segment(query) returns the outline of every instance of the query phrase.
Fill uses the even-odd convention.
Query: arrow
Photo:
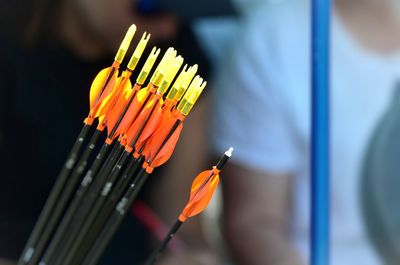
[[[188,202],[175,223],[166,236],[159,247],[154,251],[145,264],[146,265],[153,265],[159,258],[172,238],[174,237],[176,233],[185,221],[186,221],[190,218],[202,212],[208,205],[215,191],[219,182],[219,174],[223,167],[232,155],[233,149],[231,146],[225,153],[219,161],[216,166],[209,170],[204,171],[197,176],[193,182],[191,188],[190,197]]]
[[[136,30],[136,26],[132,25],[125,36],[118,51],[112,66],[101,71],[93,82],[90,92],[90,110],[88,116],[84,121],[84,125],[75,142],[65,163],[47,200],[22,253],[17,265],[28,264],[34,264],[30,261],[34,258],[37,259],[43,250],[43,248],[49,237],[51,232],[55,225],[55,220],[53,225],[47,222],[58,218],[51,217],[58,214],[53,211],[59,208],[57,205],[59,200],[64,198],[59,198],[67,181],[68,176],[74,167],[81,148],[88,134],[94,120],[100,113],[99,109],[107,109],[104,107],[100,108],[113,85],[115,77],[118,73],[119,66],[123,59],[127,49]],[[94,135],[91,142],[95,142],[98,136]],[[38,244],[42,247],[37,248]]]

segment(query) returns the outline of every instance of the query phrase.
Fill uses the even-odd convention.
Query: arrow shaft
[[[46,228],[41,235],[36,247],[35,252],[31,260],[28,264],[34,264],[38,261],[50,239],[52,234],[60,220],[64,211],[79,180],[81,173],[80,169],[86,165],[87,158],[90,154],[94,147],[101,133],[96,130],[83,153],[64,188],[62,193],[61,193],[53,212],[50,217],[46,225]]]
[[[53,214],[54,208],[57,204],[60,195],[63,191],[64,186],[68,180],[68,177],[76,163],[79,153],[88,134],[92,126],[85,124],[82,129],[77,138],[63,167],[57,178],[56,182],[53,187],[31,234],[22,253],[18,262],[18,265],[26,264],[30,261],[33,256],[37,244],[44,230],[49,219]]]
[[[60,264],[66,260],[65,256],[69,253],[71,248],[76,244],[77,244],[76,239],[79,235],[81,228],[84,224],[88,214],[91,212],[93,205],[98,196],[100,190],[107,178],[109,172],[114,164],[113,163],[122,151],[124,149],[118,144],[116,144],[107,160],[109,161],[108,165],[103,165],[102,170],[110,169],[108,172],[104,172],[100,171],[98,175],[94,177],[92,183],[87,183],[83,181],[71,205],[71,209],[66,216],[64,226],[61,226],[60,230],[63,236],[57,242],[61,242],[57,249],[56,256],[51,264]],[[104,147],[109,146],[105,144]]]
[[[54,236],[46,250],[45,254],[41,260],[41,265],[53,264],[54,259],[58,259],[60,257],[69,236],[69,232],[73,224],[72,220],[77,217],[75,217],[80,206],[81,206],[82,200],[89,187],[89,186],[92,181],[92,172],[96,172],[96,168],[100,167],[102,161],[105,155],[110,147],[110,145],[104,143],[91,167],[81,182],[78,189],[75,194],[58,227]],[[74,192],[72,188],[71,193]]]
[[[124,195],[115,208],[112,214],[110,219],[109,219],[87,255],[84,260],[82,264],[85,265],[92,265],[96,264],[98,260],[101,256],[112,237],[117,229],[121,223],[127,212],[132,203],[137,196],[142,187],[146,181],[149,175],[142,167],[141,169],[132,183]]]
[[[89,230],[96,218],[107,197],[107,196],[101,194],[92,207],[89,213],[85,218],[84,222],[79,228],[79,230],[72,244],[68,250],[66,255],[63,259],[63,265],[74,264],[79,264],[79,260],[82,255],[82,251],[81,246]]]
[[[160,245],[152,254],[146,262],[145,265],[153,265],[159,258],[163,252],[170,241],[175,235],[183,223],[179,220],[177,220],[174,225],[170,230],[167,235],[164,239]]]
[[[105,223],[110,216],[118,201],[121,197],[128,184],[130,183],[135,174],[134,174],[139,166],[143,163],[144,158],[143,156],[138,159],[131,158],[122,175],[117,181],[114,186],[110,194],[102,207],[99,211],[99,213],[92,224],[88,233],[84,241],[79,250],[78,256],[79,260],[74,260],[74,264],[78,264],[93,244],[94,241],[104,227]]]
[[[74,246],[80,244],[79,240],[81,240],[80,235],[84,226],[87,221],[88,217],[92,211],[95,211],[94,207],[96,200],[98,200],[100,192],[105,184],[109,177],[108,174],[103,174],[103,172],[99,172],[99,173],[93,180],[86,192],[82,194],[80,201],[79,206],[74,217],[70,223],[71,224],[65,235],[66,236],[59,247],[60,251],[55,264],[65,264],[68,255],[71,253],[71,258],[73,258],[72,250]],[[120,171],[120,169],[124,164],[126,160],[129,155],[124,152],[118,160],[116,164],[113,168],[111,172],[111,176],[117,177]]]

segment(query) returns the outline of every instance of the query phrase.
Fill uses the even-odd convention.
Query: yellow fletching
[[[130,80],[129,79],[127,80],[126,81],[123,88],[122,87],[124,95],[126,95],[126,94],[131,92],[132,90],[132,85]]]
[[[138,100],[138,102],[143,102],[147,95],[149,91],[147,90],[149,89],[143,89],[139,90],[136,96]]]
[[[90,101],[90,108],[92,109],[96,103],[96,101],[100,95],[101,91],[101,90],[103,87],[107,77],[110,70],[110,67],[109,67],[100,71],[97,75],[92,83],[90,90],[90,95],[89,93]]]

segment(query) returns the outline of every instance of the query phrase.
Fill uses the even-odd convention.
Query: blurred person
[[[257,6],[241,23],[241,29],[230,49],[226,49],[225,60],[220,64],[218,77],[214,83],[213,118],[212,134],[216,155],[229,146],[235,147],[235,155],[225,169],[223,181],[225,234],[236,265],[280,264],[285,265],[307,264],[309,257],[310,192],[309,161],[311,103],[310,96],[310,25],[310,2],[303,0],[293,1],[285,0],[274,4],[266,2]],[[331,28],[331,130],[331,265],[357,264],[370,265],[383,264],[368,238],[361,210],[360,197],[360,178],[364,154],[373,130],[389,104],[400,75],[400,9],[397,1],[353,0],[335,0]]]
[[[400,170],[398,159],[400,152],[400,146],[397,140],[400,130],[400,86],[397,85],[394,97],[376,127],[370,141],[365,157],[363,165],[361,184],[361,190],[363,213],[365,217],[367,231],[370,238],[383,260],[385,264],[392,265],[398,264],[400,259],[400,232],[399,227],[400,217],[398,209],[398,205],[400,200],[398,191]]]
[[[15,1],[11,3],[2,3],[1,13],[2,17],[0,41],[0,171],[0,264],[7,264],[17,260],[32,229],[77,134],[82,126],[81,122],[88,111],[88,94],[90,85],[97,72],[111,63],[114,55],[127,28],[133,23],[138,25],[133,47],[144,31],[151,33],[151,40],[143,56],[144,59],[153,45],[161,46],[163,54],[169,46],[175,47],[188,64],[198,63],[200,74],[206,76],[208,64],[189,27],[179,21],[179,17],[172,13],[163,12],[149,15],[142,15],[135,10],[135,1],[129,0],[110,1],[104,0],[44,1]],[[196,138],[201,132],[205,99],[198,103],[185,126],[184,134],[174,158],[163,170],[168,174],[184,178],[174,186],[178,198],[182,197],[185,204],[187,190],[192,180],[189,176],[193,176],[204,168],[200,163],[203,159],[187,160],[189,144],[197,148],[197,155],[202,158],[202,138]],[[100,264],[133,264],[144,259],[149,251],[146,247],[147,235],[144,228],[129,214],[106,251]],[[167,257],[165,262],[192,264],[215,264],[214,255],[203,238],[199,219],[195,219],[182,229],[182,236],[192,252],[177,256],[171,255]],[[162,218],[168,219],[168,215],[176,217],[177,206],[172,199],[169,208],[160,213]],[[160,201],[165,201],[166,197],[151,198],[155,209]],[[170,181],[175,180],[161,173],[162,179]],[[190,256],[190,260],[181,260],[183,255]],[[179,163],[179,173],[168,168],[176,168]],[[150,193],[151,186],[146,193]]]

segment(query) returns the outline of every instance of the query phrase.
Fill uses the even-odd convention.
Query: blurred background
[[[166,0],[1,0],[0,8],[0,265],[15,264],[88,111],[88,94],[91,82],[99,70],[110,65],[121,40],[130,24],[136,24],[137,30],[133,43],[137,43],[144,31],[152,34],[144,58],[155,45],[164,51],[172,45],[184,58],[186,64],[199,64],[199,72],[209,84],[186,123],[183,134],[171,160],[152,177],[101,259],[100,264],[141,264],[159,242],[157,235],[162,227],[150,227],[144,213],[150,211],[167,227],[171,226],[187,199],[192,180],[200,172],[214,164],[220,155],[231,145],[235,148],[234,156],[221,175],[222,185],[206,213],[189,221],[176,236],[183,247],[170,249],[157,264],[214,265],[300,265],[309,263],[310,178],[309,174],[310,116],[310,2],[306,0],[204,0],[200,1]],[[399,174],[400,134],[400,0],[335,0],[332,7],[331,36],[331,258],[331,265],[364,264],[400,264]]]

